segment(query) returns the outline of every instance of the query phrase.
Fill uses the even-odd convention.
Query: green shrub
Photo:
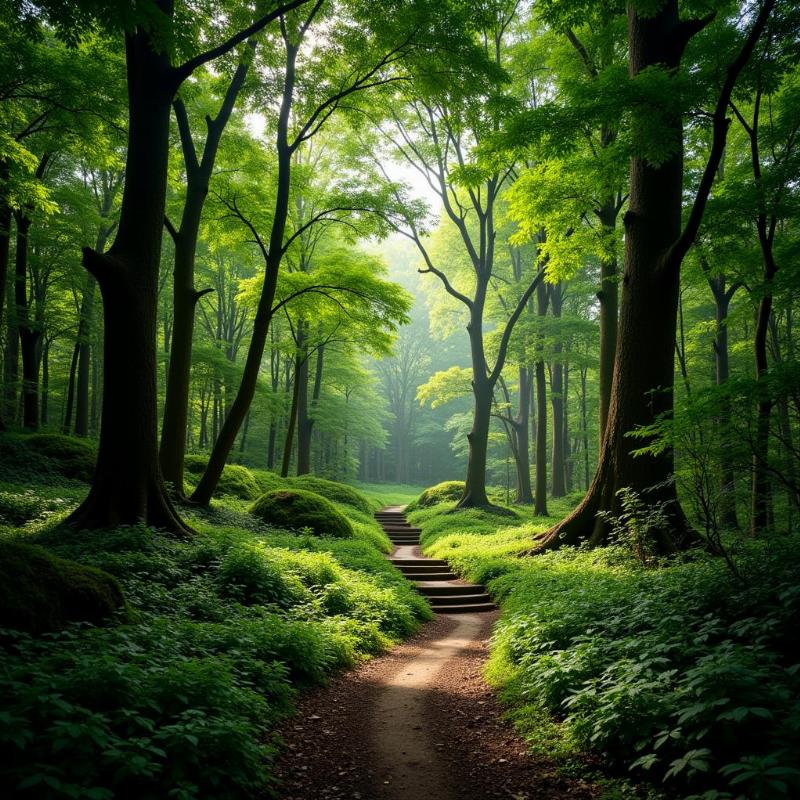
[[[462,481],[446,481],[425,489],[419,496],[413,505],[416,508],[425,508],[446,502],[456,502],[462,497],[466,484]]]
[[[308,528],[317,536],[353,537],[353,528],[348,519],[329,501],[323,497],[310,491],[298,490],[276,490],[264,494],[251,506],[250,513],[269,525],[298,530]]]
[[[311,475],[303,475],[292,479],[292,483],[303,489],[321,495],[329,500],[350,506],[364,513],[372,515],[374,509],[368,498],[351,486]]]
[[[64,510],[68,503],[66,499],[59,497],[48,498],[30,489],[25,489],[20,491],[12,491],[0,490],[0,524],[16,527],[20,527],[32,520],[42,519],[57,511]]]
[[[125,601],[119,585],[113,577],[97,569],[53,556],[42,548],[0,539],[0,626],[35,633],[58,630],[70,622],[86,622],[98,624],[108,621],[116,612],[123,612]]]
[[[90,483],[93,477],[96,458],[96,451],[94,446],[86,440],[59,434],[43,433],[25,436],[25,442],[35,453],[48,459],[54,464],[57,471],[64,477]]]
[[[289,608],[304,600],[311,601],[311,596],[304,589],[301,582],[291,573],[281,569],[262,545],[258,543],[243,543],[230,548],[224,557],[220,565],[217,578],[222,594],[236,599],[247,605],[256,604],[267,605],[274,604],[284,608]]]

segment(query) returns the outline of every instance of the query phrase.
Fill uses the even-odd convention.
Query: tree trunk
[[[283,251],[285,229],[289,206],[292,149],[288,142],[288,124],[294,90],[297,47],[286,42],[287,62],[282,101],[279,115],[276,146],[278,169],[275,204],[269,241],[265,261],[265,277],[254,321],[251,339],[238,391],[212,451],[207,468],[191,498],[193,502],[207,505],[216,486],[228,455],[233,446],[236,436],[254,396],[260,367],[273,314],[272,310]]]
[[[468,461],[464,493],[457,504],[459,508],[488,506],[489,502],[486,492],[486,468],[491,411],[493,396],[493,386],[487,378],[488,371],[484,352],[482,322],[486,290],[485,282],[479,280],[470,314],[470,321],[467,327],[470,341],[472,365],[472,387],[474,402],[473,424],[470,432],[467,436],[469,445]]]
[[[537,346],[539,357],[535,365],[536,401],[536,469],[534,514],[542,516],[546,516],[548,512],[547,507],[547,398],[546,375],[545,364],[543,356],[543,345],[540,332],[540,340]],[[546,285],[542,284],[537,289],[537,313],[540,318],[546,315],[549,298],[549,292]]]
[[[206,291],[197,291],[194,285],[195,257],[200,224],[221,137],[230,117],[237,97],[245,80],[249,62],[255,43],[250,42],[229,86],[217,118],[207,117],[207,136],[201,160],[197,161],[186,111],[180,98],[175,100],[174,107],[183,145],[187,186],[180,227],[173,234],[175,244],[173,278],[173,323],[159,457],[164,479],[170,483],[178,496],[184,497],[183,469],[185,452],[191,368],[191,356],[196,304]]]
[[[564,447],[564,397],[563,366],[561,355],[563,347],[560,333],[557,333],[553,348],[553,357],[551,369],[551,402],[553,422],[552,454],[551,458],[552,480],[552,496],[557,499],[566,495],[565,476]],[[563,300],[563,287],[561,283],[550,287],[552,312],[554,319],[561,319]]]
[[[76,375],[80,344],[76,341],[73,350],[70,366],[66,402],[62,426],[62,433],[69,434],[72,429],[72,421],[74,402]]]
[[[117,235],[111,249],[104,255],[88,248],[83,251],[83,264],[97,280],[102,294],[105,332],[101,431],[95,475],[89,495],[67,521],[80,528],[108,528],[120,525],[143,523],[185,535],[191,530],[179,519],[166,493],[159,466],[157,440],[156,344],[158,281],[168,164],[170,106],[177,84],[175,72],[150,35],[141,29],[126,35],[129,101],[128,144],[123,198]],[[168,14],[172,7],[166,2],[163,9]]]
[[[30,219],[25,213],[16,213],[15,290],[16,319],[19,333],[23,378],[22,384],[23,406],[23,426],[29,430],[37,430],[39,426],[39,363],[37,350],[41,333],[31,319],[28,301],[27,280]]]
[[[305,357],[305,382],[306,386],[305,391],[299,398],[298,413],[298,446],[297,471],[298,475],[308,474],[311,470],[311,450],[312,434],[315,420],[312,412],[316,407],[320,397],[324,364],[324,345],[320,345],[317,349],[314,384],[312,389],[311,406],[312,413],[309,413],[308,402],[308,353]]]
[[[15,288],[15,280],[7,281],[6,287],[7,309],[7,326],[3,367],[3,399],[4,409],[3,417],[7,424],[15,424],[17,419],[17,387],[19,371],[19,337],[16,319]]]
[[[529,430],[531,387],[531,371],[526,367],[519,367],[519,406],[514,428],[514,433],[516,441],[515,454],[517,465],[517,491],[516,502],[520,504],[533,504],[533,498],[530,474],[530,443]]]
[[[75,434],[84,438],[89,434],[90,414],[89,392],[90,378],[90,364],[92,356],[92,349],[91,342],[96,282],[93,276],[88,274],[82,298],[77,342],[78,354],[77,381],[76,387]],[[102,252],[103,243],[97,248],[97,252]]]
[[[607,425],[618,333],[618,318],[619,290],[617,276],[617,257],[601,259],[601,287],[597,294],[600,306],[599,401],[599,437],[601,443]],[[600,222],[606,231],[613,234],[618,213],[618,204],[613,196],[606,200],[598,214]]]
[[[2,320],[7,288],[8,269],[10,253],[10,236],[12,213],[4,189],[9,177],[9,170],[5,161],[0,161],[0,331],[2,331]],[[0,431],[5,429],[4,419],[6,410],[0,402]]]
[[[729,401],[725,396],[717,425],[720,442],[720,522],[723,527],[738,530],[739,526],[736,507],[735,476],[730,459],[726,457],[726,451],[730,443],[731,433],[730,429],[731,409]],[[724,275],[719,275],[709,280],[715,302],[715,339],[713,344],[715,361],[716,386],[724,386],[729,378],[729,350],[727,320],[730,302],[737,287],[726,288]]]
[[[298,379],[301,369],[301,359],[299,355],[295,358],[295,376],[290,413],[288,417],[281,470],[281,477],[288,477],[293,447],[299,397],[301,390],[300,385],[301,381]]]
[[[550,531],[543,544],[544,548],[587,541],[596,545],[605,542],[609,525],[598,512],[620,513],[618,491],[629,486],[649,503],[664,503],[669,525],[650,532],[661,551],[669,552],[691,540],[691,529],[678,500],[673,477],[674,467],[672,450],[635,458],[630,451],[650,443],[641,439],[631,442],[628,433],[673,411],[674,358],[680,266],[671,249],[681,236],[683,146],[659,166],[653,166],[637,155],[631,157],[629,209],[625,216],[625,262],[618,338],[609,414],[597,472],[584,500],[575,511]],[[631,6],[628,12],[628,27],[631,76],[657,64],[676,70],[691,30],[679,21],[677,0],[666,0],[659,11],[648,17],[639,16]],[[667,131],[678,141],[682,141],[682,119],[677,115],[665,121]]]
[[[49,341],[45,341],[41,354],[41,372],[42,376],[41,389],[41,424],[44,428],[48,425],[49,419],[49,357],[50,345]]]
[[[773,302],[771,287],[760,300],[757,313],[754,343],[756,374],[756,378],[760,385],[757,408],[753,461],[751,505],[751,531],[754,536],[771,528],[771,483],[768,470],[770,423],[773,401],[764,383],[768,369],[767,346],[767,337]]]

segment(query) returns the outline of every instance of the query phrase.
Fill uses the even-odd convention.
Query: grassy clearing
[[[359,483],[355,486],[360,492],[370,498],[376,509],[389,505],[407,505],[418,497],[424,487],[404,484],[382,484]]]
[[[103,570],[117,579],[127,601],[128,620],[102,628],[74,624],[57,633],[37,637],[17,631],[0,631],[0,783],[20,798],[88,798],[92,800],[151,797],[238,799],[268,791],[277,744],[270,734],[277,722],[292,711],[294,697],[301,688],[324,682],[332,672],[367,658],[412,633],[431,613],[426,603],[384,557],[391,544],[371,515],[368,498],[359,496],[362,511],[332,500],[338,512],[350,520],[354,535],[348,539],[303,534],[266,525],[248,512],[250,490],[229,494],[207,511],[183,509],[198,536],[182,542],[141,526],[77,534],[59,527],[59,522],[86,492],[86,485],[57,473],[59,460],[49,454],[40,471],[28,464],[27,486],[0,482],[0,539],[37,544],[55,555]],[[250,487],[251,475],[236,474],[236,485]]]
[[[736,579],[721,560],[696,551],[652,569],[643,567],[620,545],[595,551],[570,549],[540,556],[523,555],[557,517],[538,520],[517,508],[518,519],[480,511],[452,512],[450,503],[412,512],[411,521],[421,527],[424,552],[432,557],[445,558],[467,579],[484,582],[503,610],[495,636],[487,677],[501,693],[511,715],[534,749],[557,757],[565,767],[575,764],[581,753],[593,753],[612,775],[628,775],[664,787],[670,795],[688,798],[770,800],[800,796],[800,776],[795,757],[800,748],[800,562],[798,537],[778,536],[766,541],[738,541],[735,557],[743,580]],[[610,797],[628,790],[615,780]],[[550,512],[564,513],[568,504],[554,504]]]

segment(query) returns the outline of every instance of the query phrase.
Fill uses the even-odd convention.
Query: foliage
[[[41,638],[6,630],[0,642],[0,781],[18,796],[34,798],[171,796],[183,798],[218,797],[228,799],[251,797],[271,784],[270,769],[276,750],[270,731],[291,709],[296,686],[322,682],[332,670],[354,663],[415,630],[420,620],[431,617],[426,602],[390,564],[374,543],[384,541],[372,518],[354,523],[355,538],[343,539],[293,534],[263,526],[226,496],[212,511],[200,512],[190,521],[198,534],[187,542],[141,527],[79,533],[52,526],[30,539],[48,550],[17,544],[3,544],[3,564],[17,572],[20,566],[5,551],[31,549],[55,565],[73,558],[87,574],[113,574],[123,589],[131,610],[130,622],[112,627],[73,626]],[[13,576],[3,575],[4,586],[13,587]]]
[[[250,508],[250,513],[266,523],[277,527],[290,528],[298,531],[308,528],[317,536],[352,537],[353,527],[349,521],[329,500],[314,492],[296,489],[279,489],[263,494]]]
[[[499,528],[500,519],[464,519],[439,507],[415,512],[410,519],[422,528],[425,553],[444,558],[467,579],[484,581],[502,609],[489,668],[489,678],[502,693],[514,717],[538,748],[568,758],[578,751],[595,751],[608,768],[656,782],[685,797],[792,798],[800,788],[800,773],[793,762],[800,726],[797,614],[799,605],[797,536],[750,543],[739,553],[738,567],[744,583],[728,569],[724,559],[699,552],[645,570],[627,545],[526,556],[534,537],[548,529],[551,520]]]

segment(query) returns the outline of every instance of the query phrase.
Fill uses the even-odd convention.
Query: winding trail
[[[306,695],[299,704],[299,712],[281,731],[286,747],[276,769],[281,786],[278,796],[286,800],[553,800],[557,798],[596,798],[597,788],[579,779],[560,776],[548,760],[529,754],[523,740],[514,732],[482,676],[497,611],[481,596],[483,588],[463,583],[447,570],[437,579],[421,578],[418,585],[425,594],[425,584],[456,586],[461,597],[474,597],[465,604],[459,600],[456,613],[445,613],[439,606],[436,618],[401,646],[335,678],[327,688]],[[417,543],[397,543],[391,561],[424,561]],[[479,613],[463,608],[470,603],[484,608]]]

